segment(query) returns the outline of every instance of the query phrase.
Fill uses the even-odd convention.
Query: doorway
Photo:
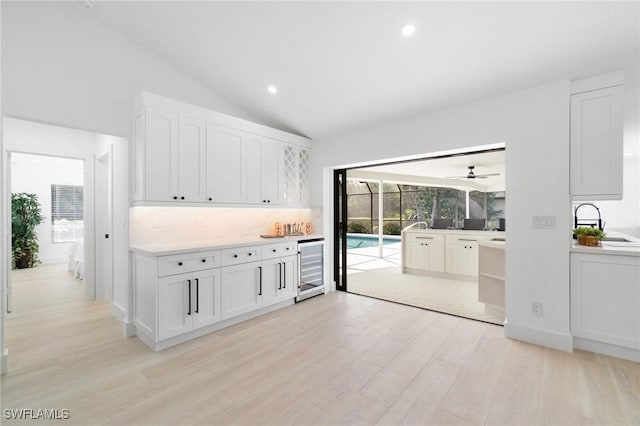
[[[12,313],[23,313],[46,309],[58,303],[64,303],[71,298],[84,298],[85,291],[83,286],[84,274],[84,160],[77,159],[10,152],[10,171],[12,226],[12,270],[9,281],[7,297],[7,312]]]
[[[383,299],[486,322],[501,324],[504,320],[504,307],[487,302],[480,293],[479,252],[486,239],[501,238],[504,242],[505,214],[505,185],[504,148],[493,149],[400,162],[390,162],[340,170],[339,193],[334,191],[334,208],[340,208],[340,222],[336,221],[336,246],[341,262],[334,262],[335,276],[340,278],[341,288],[336,278],[336,287],[357,294]],[[460,251],[456,245],[458,236],[463,239]],[[504,299],[504,282],[501,295]]]

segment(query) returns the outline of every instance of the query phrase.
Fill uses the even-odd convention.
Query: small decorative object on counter
[[[274,225],[274,234],[277,235],[282,235],[283,229],[282,231],[282,226],[280,222],[275,222]]]
[[[305,225],[305,234],[307,235],[311,235],[313,231],[313,228],[312,223],[308,222]]]
[[[577,240],[579,245],[591,246],[593,247],[600,246],[600,242],[605,236],[604,232],[598,228],[586,227],[576,227],[573,232],[577,236]]]

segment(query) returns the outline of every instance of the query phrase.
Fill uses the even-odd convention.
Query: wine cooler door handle
[[[282,263],[278,263],[279,275],[279,286],[278,288],[279,290],[282,289]]]
[[[195,279],[196,287],[196,304],[195,313],[199,313],[199,279],[197,278]]]
[[[191,279],[187,280],[188,290],[188,310],[187,315],[191,315]]]
[[[258,295],[262,295],[262,267],[260,266],[258,267],[259,271],[259,291]]]

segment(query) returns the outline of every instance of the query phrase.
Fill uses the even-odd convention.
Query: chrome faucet
[[[604,226],[602,221],[600,212],[598,208],[595,204],[591,203],[583,203],[575,207],[574,214],[574,228],[576,228],[580,225],[594,227],[597,225],[599,230],[604,231]],[[595,218],[591,219],[586,219],[578,220],[578,210],[584,206],[592,206],[598,213],[597,223]],[[593,220],[595,222],[589,222]]]

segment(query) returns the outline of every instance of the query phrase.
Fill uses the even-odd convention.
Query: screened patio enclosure
[[[461,227],[464,218],[486,218],[488,229],[498,228],[498,219],[504,217],[505,192],[482,192],[477,190],[386,182],[381,180],[367,180],[348,178],[346,187],[347,191],[347,240],[349,273],[354,273],[364,270],[393,266],[400,266],[401,256],[401,245],[400,236],[402,229],[417,222],[424,222],[430,225],[434,218],[453,219],[454,227]]]

